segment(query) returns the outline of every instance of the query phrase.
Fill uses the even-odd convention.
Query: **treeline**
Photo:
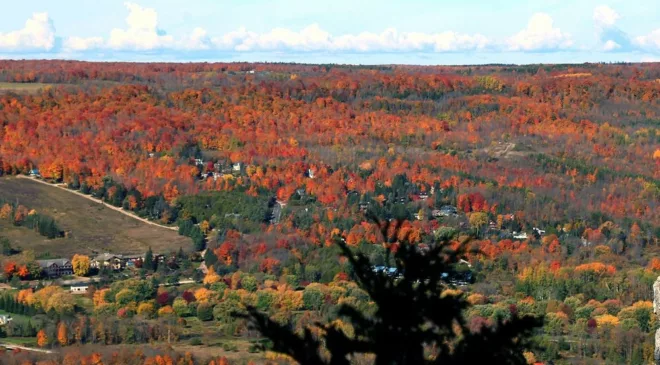
[[[39,312],[35,307],[26,303],[18,301],[14,295],[2,294],[4,295],[0,295],[0,310],[15,314],[26,316],[33,316]]]
[[[30,210],[25,206],[14,203],[7,202],[0,199],[0,219],[6,219],[14,225],[28,228],[33,230],[41,235],[50,239],[53,239],[64,236],[64,232],[62,230],[57,224],[53,218],[45,214],[38,213],[34,210]]]

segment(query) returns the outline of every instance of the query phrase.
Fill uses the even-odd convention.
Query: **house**
[[[141,268],[144,261],[144,255],[125,255],[123,256],[124,262],[124,267],[127,268]]]
[[[0,315],[0,325],[4,325],[8,324],[8,322],[12,321],[12,317],[9,315]]]
[[[89,286],[85,285],[80,285],[78,286],[71,286],[70,288],[70,292],[73,294],[83,294],[87,293]]]
[[[91,268],[100,269],[103,267],[109,267],[115,270],[121,270],[124,265],[124,260],[122,255],[116,255],[109,253],[104,253],[99,255],[91,260],[90,265]]]
[[[199,166],[202,165],[202,166],[204,165],[204,161],[202,159],[196,158],[195,160],[195,164]]]
[[[469,284],[474,282],[474,276],[472,272],[472,267],[471,263],[461,258],[451,269],[446,272],[441,273],[441,280],[453,285],[461,286],[465,286]]]
[[[446,206],[442,206],[439,210],[434,210],[432,211],[432,215],[437,218],[438,217],[444,217],[457,216],[458,214],[457,208],[453,206],[445,205]]]
[[[37,261],[40,266],[46,275],[50,277],[56,277],[68,275],[73,275],[73,268],[70,260],[62,258],[58,259],[40,260]]]
[[[236,172],[240,172],[242,170],[243,166],[244,165],[240,162],[238,162],[233,164],[232,165],[232,170]]]
[[[524,240],[528,238],[528,236],[526,232],[515,232],[514,230],[513,234],[513,238],[516,239]]]
[[[388,276],[397,276],[398,274],[398,269],[394,267],[378,266],[373,266],[371,270],[375,273],[382,273]]]
[[[307,172],[307,176],[312,179],[316,178],[315,177],[315,171],[312,169],[308,169]]]
[[[533,232],[539,236],[541,236],[545,235],[546,231],[544,230],[542,230],[536,227],[533,227]]]
[[[469,269],[470,268],[472,267],[471,263],[463,259],[459,259],[458,264],[462,265],[466,265]]]

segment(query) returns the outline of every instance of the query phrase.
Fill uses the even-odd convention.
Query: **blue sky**
[[[378,0],[337,0],[320,2],[307,0],[135,0],[128,2],[113,0],[31,0],[6,4],[0,16],[0,58],[52,58],[109,61],[287,61],[317,63],[325,62],[375,64],[393,63],[418,64],[545,63],[615,61],[660,61],[660,0],[601,1],[583,0],[451,0]]]

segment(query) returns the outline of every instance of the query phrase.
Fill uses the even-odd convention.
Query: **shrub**
[[[201,320],[202,321],[209,321],[213,319],[213,306],[208,303],[203,302],[198,305],[197,310],[197,318]]]

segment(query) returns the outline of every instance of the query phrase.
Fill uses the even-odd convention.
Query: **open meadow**
[[[93,252],[134,253],[143,253],[150,247],[156,252],[167,252],[190,247],[190,239],[179,235],[176,231],[146,224],[70,192],[27,179],[7,178],[2,177],[0,181],[0,199],[11,200],[42,213],[52,216],[60,227],[67,233],[66,237],[50,240],[27,228],[14,226],[5,220],[0,221],[0,235],[9,238],[13,246],[25,250],[34,250],[37,255],[44,255],[48,253],[52,256],[64,255],[68,257],[75,253],[91,254]]]

